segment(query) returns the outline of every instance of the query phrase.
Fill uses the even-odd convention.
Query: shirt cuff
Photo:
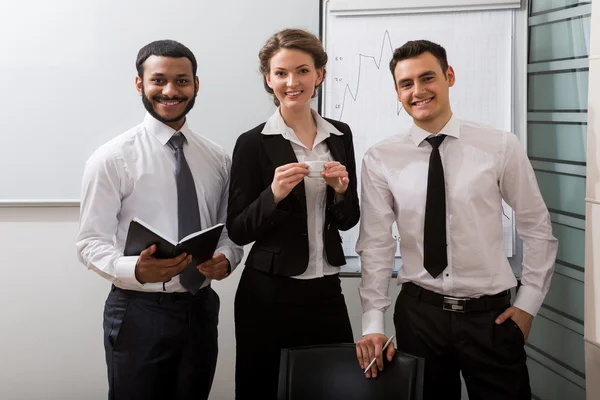
[[[336,204],[340,203],[344,200],[345,196],[345,194],[340,194],[336,192],[334,198],[334,204]]]
[[[534,289],[528,286],[522,286],[518,289],[516,298],[513,306],[525,311],[531,315],[535,317],[539,310],[544,300],[544,296]]]
[[[128,285],[142,287],[144,286],[136,279],[135,274],[135,267],[140,256],[123,256],[118,259],[115,266],[115,275],[116,279]]]
[[[374,333],[385,334],[385,327],[384,314],[382,311],[374,309],[363,313],[362,318],[363,336],[365,335]]]

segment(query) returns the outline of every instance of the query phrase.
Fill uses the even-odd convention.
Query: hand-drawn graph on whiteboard
[[[353,132],[358,174],[359,178],[362,159],[367,149],[374,144],[390,136],[403,133],[412,121],[397,99],[389,64],[394,50],[409,40],[426,39],[439,43],[447,50],[449,63],[454,69],[457,77],[455,86],[450,89],[450,97],[453,113],[459,118],[481,123],[497,129],[512,131],[512,11],[483,11],[444,13],[381,15],[337,16],[326,10],[323,38],[329,58],[323,98],[323,115],[348,123]],[[514,255],[515,242],[513,210],[503,202],[503,226],[506,256]],[[355,245],[360,230],[357,226],[350,231],[343,233],[344,251],[347,256],[356,256]],[[397,240],[401,240],[394,226],[392,233]]]

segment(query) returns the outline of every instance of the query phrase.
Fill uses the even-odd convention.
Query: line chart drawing
[[[386,44],[386,39],[392,54],[394,50],[388,29],[386,29],[383,36],[379,57],[378,61],[375,56],[359,53],[358,71],[357,76],[356,88],[354,92],[352,90],[349,83],[345,85],[342,103],[338,120],[342,121],[346,100],[348,95],[356,102],[360,88],[361,79],[362,63],[363,59],[371,59],[378,70],[380,70],[384,51]],[[395,111],[399,116],[403,108],[400,102],[396,99],[397,106]]]

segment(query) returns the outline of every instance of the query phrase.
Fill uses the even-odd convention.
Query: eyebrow
[[[436,75],[435,71],[431,70],[429,71],[427,71],[419,75],[418,78],[419,79],[429,76]],[[403,79],[398,82],[398,84],[399,86],[404,83],[413,81],[411,80],[413,79]]]
[[[300,65],[296,67],[295,68],[295,69],[299,69],[305,67],[309,67],[309,65],[307,64],[304,64]],[[277,66],[277,67],[273,68],[276,70],[285,70],[285,68]]]
[[[152,73],[151,76],[156,77],[164,77],[167,75],[163,73],[155,72],[157,73]],[[191,76],[189,74],[185,73],[181,73],[176,75],[177,78],[187,77]]]

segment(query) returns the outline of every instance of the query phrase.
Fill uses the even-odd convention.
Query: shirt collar
[[[146,113],[143,123],[143,125],[147,132],[156,138],[163,146],[167,144],[170,139],[175,133],[180,132],[186,137],[186,141],[188,140],[191,134],[191,131],[188,127],[187,118],[181,129],[177,131],[156,119],[148,113]]]
[[[461,124],[459,119],[452,115],[452,116],[445,126],[440,130],[439,134],[443,134],[445,135],[454,137],[458,139],[460,136],[460,130]],[[418,146],[427,138],[430,136],[435,136],[435,135],[419,127],[414,123],[410,128],[409,133],[415,145]]]
[[[288,141],[291,136],[295,137],[293,130],[286,125],[285,122],[280,113],[279,107],[266,122],[264,127],[261,133],[265,135],[273,135],[282,134]],[[317,137],[322,137],[327,138],[331,134],[339,136],[343,136],[343,133],[334,126],[319,115],[315,110],[310,109],[317,126]]]

